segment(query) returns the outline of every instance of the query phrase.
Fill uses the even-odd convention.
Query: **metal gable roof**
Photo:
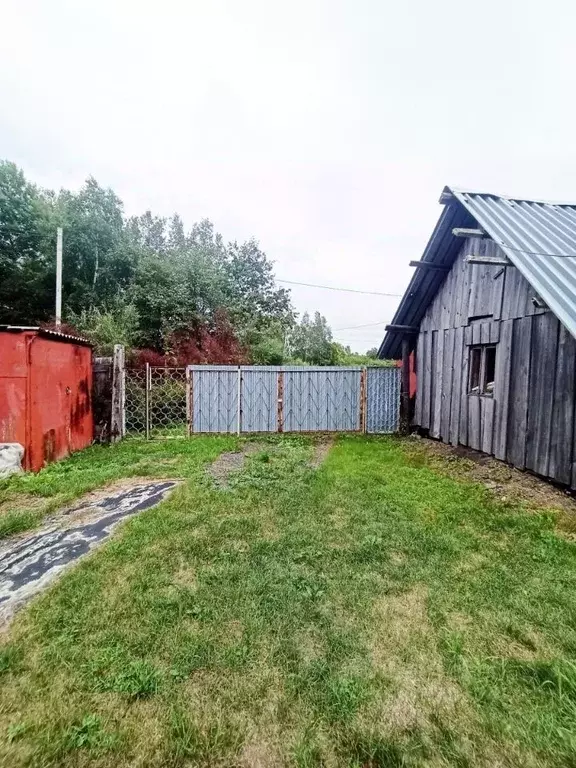
[[[462,240],[453,236],[451,231],[453,226],[469,226],[475,222],[494,240],[572,335],[576,337],[576,203],[570,204],[525,200],[446,187],[440,199],[446,206],[421,260],[444,264],[453,262],[462,244]],[[445,275],[417,269],[393,319],[393,324],[418,325],[443,280]],[[388,331],[379,350],[379,357],[400,357],[401,334]],[[448,230],[441,242],[435,236],[443,221]],[[453,218],[458,219],[458,210],[468,223],[448,223]]]

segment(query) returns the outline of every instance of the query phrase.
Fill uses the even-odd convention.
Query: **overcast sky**
[[[451,0],[392,3],[381,0],[291,0],[290,4],[267,0],[156,0],[2,0],[0,7],[0,155],[21,165],[30,179],[48,187],[78,187],[89,174],[119,194],[129,215],[150,209],[167,217],[177,210],[187,225],[208,216],[227,240],[255,237],[275,263],[278,278],[400,294],[410,278],[409,260],[419,258],[442,207],[436,202],[444,185],[544,199],[576,200],[576,5],[573,1],[485,0],[476,3]],[[325,313],[337,339],[359,350],[380,344],[384,325],[350,330],[335,329],[390,320],[399,299],[293,287],[295,308]]]

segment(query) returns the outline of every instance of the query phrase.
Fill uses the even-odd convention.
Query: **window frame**
[[[468,395],[472,395],[486,397],[493,397],[495,388],[497,348],[497,344],[493,343],[489,344],[478,344],[470,345],[468,349]],[[487,360],[488,352],[493,350],[493,378],[491,382],[487,381]],[[479,367],[477,368],[472,364],[473,359],[480,354]],[[478,384],[473,387],[473,376],[476,381],[476,370],[478,374]]]

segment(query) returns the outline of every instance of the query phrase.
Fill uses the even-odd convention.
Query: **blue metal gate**
[[[399,424],[400,372],[397,368],[389,367],[233,366],[194,365],[187,368],[189,433],[210,432],[222,433],[263,432],[352,432],[391,433],[397,431]]]

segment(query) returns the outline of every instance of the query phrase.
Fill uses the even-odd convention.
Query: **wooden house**
[[[420,262],[410,262],[417,268],[380,348],[379,357],[396,359],[414,352],[417,377],[412,423],[436,439],[482,451],[516,466],[576,488],[575,370],[576,358],[576,204],[555,204],[445,188],[439,201],[445,206]]]

